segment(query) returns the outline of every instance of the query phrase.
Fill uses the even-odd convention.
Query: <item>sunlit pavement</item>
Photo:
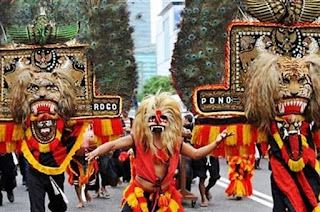
[[[198,211],[205,212],[209,211],[222,212],[246,212],[251,211],[268,212],[272,211],[272,203],[270,185],[270,172],[267,168],[268,164],[266,159],[261,160],[261,166],[262,170],[255,171],[255,175],[253,180],[254,188],[256,195],[254,195],[250,198],[243,198],[242,200],[238,201],[233,198],[227,197],[224,192],[225,188],[223,187],[227,186],[227,173],[228,167],[224,159],[220,159],[220,162],[222,179],[210,190],[213,195],[213,200],[207,208],[200,207],[200,198],[196,203],[195,209],[191,207],[191,202],[189,201],[183,203],[184,207],[187,212]],[[85,207],[80,209],[76,208],[77,200],[74,188],[65,182],[65,192],[69,200],[68,211],[75,212],[112,212],[121,211],[120,205],[122,197],[122,192],[126,185],[125,183],[122,184],[114,188],[106,187],[111,195],[110,199],[97,198],[88,203],[85,204]],[[4,200],[3,206],[0,207],[0,212],[19,212],[30,211],[29,206],[28,193],[25,188],[21,183],[21,176],[19,175],[17,179],[18,187],[14,190],[15,198],[15,202],[11,203],[7,200],[6,193],[3,192],[4,196],[3,200]],[[198,182],[196,179],[192,186],[192,192],[199,197]],[[48,204],[48,200],[46,200],[46,204]]]

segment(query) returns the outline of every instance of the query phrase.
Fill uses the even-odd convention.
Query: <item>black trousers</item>
[[[12,192],[13,190],[16,186],[16,168],[13,159],[13,157],[11,153],[6,154],[0,155],[0,193],[2,189],[8,192]]]
[[[49,201],[48,207],[51,211],[56,212],[63,212],[67,210],[67,206],[63,199],[61,195],[55,195],[49,177],[49,175],[44,174],[34,169],[30,168],[29,175],[28,183],[29,189],[29,194],[30,206],[31,212],[45,212],[45,194],[48,193]],[[64,179],[65,179],[64,174],[60,174],[60,175],[51,176],[57,184],[63,191],[63,187]]]
[[[207,177],[207,170],[208,170],[210,174],[210,179],[208,180],[215,181],[221,178],[220,174],[220,168],[219,161],[217,157],[210,156],[210,164],[212,165],[207,164],[207,159],[208,158],[204,157],[198,160],[193,160],[193,171],[194,177],[198,177],[201,179],[205,180]]]

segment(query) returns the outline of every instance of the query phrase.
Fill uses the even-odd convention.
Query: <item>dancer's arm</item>
[[[133,140],[131,135],[130,135],[119,138],[113,141],[107,142],[100,146],[94,150],[90,152],[86,152],[85,157],[86,155],[86,160],[90,161],[96,157],[113,150],[120,149],[126,149],[132,147],[133,143]]]
[[[197,149],[193,147],[189,144],[188,143],[184,143],[182,144],[181,153],[183,155],[197,160],[202,158],[211,153],[213,149],[217,147],[225,138],[230,136],[234,134],[232,133],[228,133],[227,130],[225,130],[219,134],[214,142],[211,143],[198,149]]]

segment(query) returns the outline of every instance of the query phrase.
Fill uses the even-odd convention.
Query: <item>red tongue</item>
[[[296,135],[290,135],[289,137],[289,141],[291,149],[291,152],[294,160],[298,160],[299,158],[299,137],[296,133]]]
[[[50,107],[46,106],[39,106],[38,109],[38,113],[50,113]]]
[[[283,114],[301,114],[301,107],[296,105],[288,105],[290,106],[285,106],[285,113]]]
[[[42,135],[46,137],[47,135],[48,137],[49,132],[41,132]]]

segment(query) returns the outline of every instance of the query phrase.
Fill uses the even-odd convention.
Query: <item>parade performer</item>
[[[318,161],[316,157],[319,146],[319,97],[319,31],[320,2],[312,0],[245,0],[237,1],[223,0],[215,2],[186,0],[186,7],[177,43],[173,55],[171,72],[173,77],[173,84],[182,100],[187,107],[192,108],[198,117],[193,132],[193,141],[196,148],[207,145],[209,140],[225,129],[235,131],[235,136],[226,139],[225,146],[217,149],[211,155],[232,156],[254,155],[256,142],[268,142],[269,148],[272,187],[274,202],[274,211],[297,211],[310,212],[319,211],[319,184]]]
[[[89,126],[93,125],[94,142],[99,145],[120,137],[123,133],[120,117],[123,107],[129,108],[132,95],[136,85],[136,67],[132,49],[131,29],[128,24],[128,13],[124,2],[116,1],[91,1],[87,4],[77,1],[66,1],[52,2],[40,0],[30,2],[18,1],[0,1],[0,16],[1,22],[0,43],[1,67],[0,76],[2,80],[0,104],[0,153],[5,154],[13,151],[22,152],[24,156],[30,165],[29,180],[30,211],[45,211],[45,195],[49,197],[49,210],[56,212],[62,212],[67,210],[67,199],[63,192],[64,178],[64,173],[72,158],[84,142],[84,135]],[[110,36],[96,36],[107,32],[113,31]],[[85,28],[80,28],[80,22],[84,23]],[[101,28],[101,24],[109,26]],[[120,74],[126,75],[125,79]],[[120,81],[114,78],[124,79]]]
[[[91,197],[88,191],[88,186],[91,186],[95,185],[98,171],[98,166],[97,159],[89,162],[85,160],[85,149],[96,148],[96,144],[94,142],[94,134],[92,125],[89,125],[84,134],[84,139],[80,148],[72,158],[67,168],[67,172],[69,176],[68,181],[70,185],[74,185],[77,197],[79,201],[77,205],[78,209],[84,207],[84,202],[91,202]],[[84,195],[85,201],[83,198]]]
[[[319,85],[320,79],[320,56],[313,54],[300,58],[288,56],[281,56],[268,53],[265,53],[258,56],[250,67],[250,77],[248,81],[246,112],[250,122],[251,121],[269,134],[268,141],[270,146],[269,155],[270,159],[272,192],[274,201],[274,211],[306,211],[311,212],[320,211],[320,207],[318,206],[320,190],[319,163],[316,157],[316,147],[314,139],[312,121],[319,126],[319,118],[320,98],[319,93],[320,89]],[[268,101],[261,100],[268,97]],[[316,47],[319,44],[313,43]]]
[[[133,179],[124,191],[123,207],[122,211],[184,211],[180,201],[181,195],[172,184],[174,175],[179,161],[179,157],[180,153],[186,156],[199,159],[206,155],[219,145],[221,141],[233,133],[224,131],[218,135],[215,141],[205,147],[197,149],[186,143],[182,142],[182,118],[179,103],[174,100],[169,93],[159,93],[154,96],[147,96],[141,103],[137,111],[133,127],[132,134],[114,141],[102,145],[93,151],[86,154],[89,161],[104,153],[115,149],[132,147],[134,151]]]
[[[252,180],[254,169],[254,158],[251,154],[251,156],[230,156],[227,158],[229,166],[229,177],[230,183],[228,187],[227,187],[225,191],[228,196],[234,196],[239,200],[243,197],[249,196],[253,194],[252,193],[253,189],[251,180]]]

